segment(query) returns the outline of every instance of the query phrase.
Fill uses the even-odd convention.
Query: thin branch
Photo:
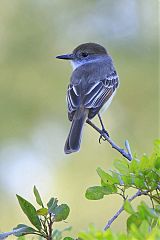
[[[123,211],[124,209],[123,205],[117,212],[108,222],[104,228],[104,232],[105,231],[109,228],[110,228],[111,225]],[[139,196],[143,195],[147,195],[148,193],[148,191],[144,191],[138,190],[132,197],[127,200],[130,202],[132,201]]]
[[[133,157],[132,156],[132,155],[130,147],[128,140],[125,141],[125,146],[127,151],[126,151],[118,146],[107,134],[107,133],[104,132],[106,131],[100,130],[93,122],[88,119],[85,121],[98,132],[99,132],[102,137],[103,135],[103,138],[109,142],[112,147],[113,148],[117,150],[119,152],[126,158],[130,161],[131,161]]]
[[[47,236],[48,233],[47,232],[46,219],[44,220],[40,218],[41,224],[42,224],[42,228],[41,231]]]
[[[48,235],[47,240],[52,240],[52,227],[53,223],[52,219],[52,215],[50,212],[49,216],[48,229]]]

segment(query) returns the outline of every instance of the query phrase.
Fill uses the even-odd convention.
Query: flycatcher
[[[69,134],[65,144],[64,151],[67,154],[74,152],[77,152],[80,148],[81,139],[82,135],[82,130],[85,122],[87,118],[91,119],[97,115],[102,107],[108,108],[115,94],[117,88],[119,84],[119,79],[115,69],[111,58],[104,47],[98,44],[94,43],[84,43],[75,48],[71,54],[57,56],[58,59],[70,60],[73,68],[73,70],[67,92],[68,114],[68,119],[72,122]]]

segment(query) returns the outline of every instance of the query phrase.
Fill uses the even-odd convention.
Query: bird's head
[[[67,54],[58,56],[55,58],[67,60],[71,60],[72,65],[74,69],[82,65],[83,64],[97,60],[108,55],[106,49],[102,46],[98,44],[94,43],[84,43],[75,48],[71,54]]]

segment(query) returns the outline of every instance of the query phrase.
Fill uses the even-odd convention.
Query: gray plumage
[[[64,59],[70,59],[72,63],[74,70],[71,77],[70,83],[68,87],[67,93],[68,115],[69,120],[72,121],[71,127],[65,145],[64,150],[66,154],[78,151],[80,147],[83,126],[87,118],[92,119],[100,110],[105,104],[109,105],[114,95],[115,91],[118,86],[119,82],[118,76],[115,69],[111,58],[108,54],[105,48],[98,44],[92,43],[87,43],[79,46],[74,50],[72,54],[58,56],[57,58]]]

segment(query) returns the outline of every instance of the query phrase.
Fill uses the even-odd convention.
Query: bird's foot
[[[105,134],[108,138],[109,137],[109,133],[107,131],[107,129],[106,131],[103,127],[101,133],[101,134],[99,138],[99,142],[101,145],[101,140],[106,141],[106,138],[104,136]]]

